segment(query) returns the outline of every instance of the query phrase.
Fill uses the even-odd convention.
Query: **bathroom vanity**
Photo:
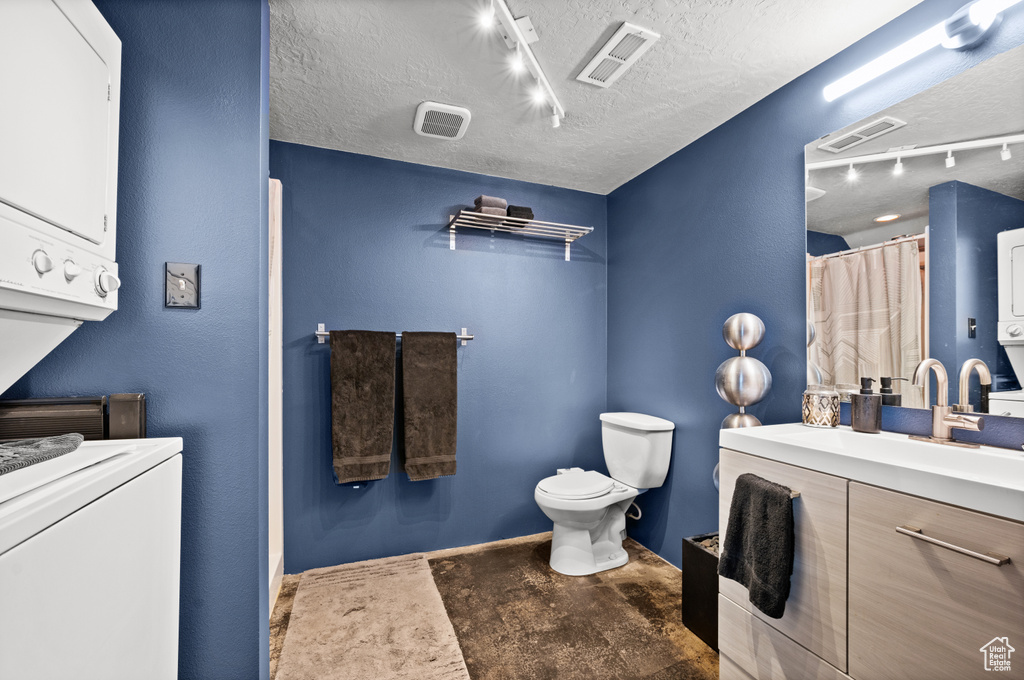
[[[736,477],[749,471],[800,493],[793,501],[796,543],[791,592],[782,619],[768,618],[749,603],[746,588],[729,579],[719,578],[719,635],[722,680],[840,678],[860,680],[988,677],[999,665],[1000,677],[1024,678],[1024,452],[994,448],[966,449],[914,441],[896,433],[860,434],[845,427],[828,430],[791,424],[721,431],[720,531],[725,532]]]

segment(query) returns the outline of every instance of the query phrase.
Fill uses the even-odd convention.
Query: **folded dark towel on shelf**
[[[0,475],[4,474],[61,456],[74,451],[84,442],[83,434],[72,433],[69,434],[40,438],[18,440],[0,444]]]
[[[404,409],[404,468],[411,480],[424,480],[456,474],[457,396],[457,341],[454,333],[414,332],[402,332],[402,378]]]
[[[507,208],[507,213],[509,217],[534,220],[534,215],[532,208],[524,206],[517,206],[509,205]]]
[[[750,602],[769,617],[781,618],[785,611],[785,604],[789,594],[794,561],[795,544],[794,521],[791,493],[789,488],[748,473],[737,478],[730,508],[728,524],[720,558],[718,573],[747,587]]]
[[[501,208],[484,206],[482,207],[476,207],[474,211],[483,214],[493,215],[500,216],[507,216],[506,208]]]
[[[491,196],[482,195],[477,197],[474,201],[475,204],[478,208],[483,207],[500,208],[504,210],[508,207],[507,201],[505,199]]]
[[[396,333],[365,331],[330,331],[331,359],[331,386],[333,466],[337,483],[382,479],[388,475],[392,448],[395,398]]]

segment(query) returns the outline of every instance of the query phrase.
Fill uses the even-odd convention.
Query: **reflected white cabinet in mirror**
[[[939,358],[953,377],[967,358],[981,358],[992,371],[994,393],[1020,390],[1024,375],[1016,375],[997,334],[998,312],[997,233],[1024,227],[1024,54],[1020,46],[806,146],[807,313],[816,335],[808,350],[809,373],[827,384],[857,386],[861,377],[910,378],[916,365],[925,357]],[[928,394],[904,380],[892,382],[904,406],[927,408]],[[976,377],[971,394],[975,411],[981,405]],[[956,379],[950,380],[949,403],[957,403]]]

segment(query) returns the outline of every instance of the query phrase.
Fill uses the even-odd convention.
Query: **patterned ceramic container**
[[[809,385],[803,396],[802,420],[805,425],[816,427],[837,427],[839,423],[840,401],[839,393],[829,387],[821,385]]]

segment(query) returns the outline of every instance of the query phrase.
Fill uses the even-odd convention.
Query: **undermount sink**
[[[813,428],[798,423],[720,431],[720,446],[839,476],[1014,519],[1024,521],[1024,453],[986,446],[975,449],[964,449],[908,439],[906,435],[887,432],[868,434],[853,432],[849,427],[829,428]]]

